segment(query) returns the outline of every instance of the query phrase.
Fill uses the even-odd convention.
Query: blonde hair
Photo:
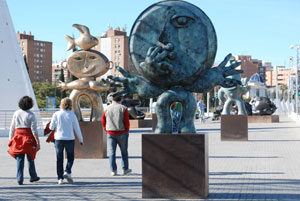
[[[60,108],[64,110],[72,110],[72,100],[68,98],[63,98],[61,101]]]

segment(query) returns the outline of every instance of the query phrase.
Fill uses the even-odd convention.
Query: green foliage
[[[33,84],[32,82],[33,89],[36,97],[37,103],[39,108],[46,108],[46,98],[47,96],[52,97],[56,96],[56,107],[59,107],[60,101],[61,101],[62,93],[60,89],[55,86],[56,85],[48,82],[34,82]],[[66,92],[66,96],[68,96],[70,93],[71,92]]]

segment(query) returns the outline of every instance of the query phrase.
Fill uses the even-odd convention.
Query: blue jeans
[[[128,146],[128,139],[129,135],[128,132],[127,132],[120,135],[113,135],[107,134],[108,144],[109,159],[110,169],[111,171],[115,171],[117,170],[116,159],[116,150],[118,144],[119,146],[122,157],[122,168],[123,170],[127,170],[128,168],[128,150],[127,152]]]
[[[24,171],[24,162],[25,154],[20,154],[16,156],[17,164],[17,181],[19,182],[23,182],[24,178],[23,169]],[[28,167],[30,178],[31,179],[33,179],[37,177],[37,173],[36,172],[34,160],[31,160],[30,156],[27,154],[26,153],[28,163]]]
[[[73,165],[74,159],[74,152],[75,140],[55,140],[55,145],[57,160],[57,171],[58,179],[63,179],[63,175],[64,171],[63,169],[64,155],[64,149],[66,150],[67,156],[67,163],[65,171],[66,172],[70,174],[71,173],[71,169]]]

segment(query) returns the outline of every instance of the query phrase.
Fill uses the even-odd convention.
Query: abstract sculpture
[[[83,121],[79,104],[79,100],[81,96],[86,95],[89,99],[91,103],[91,114],[90,121],[101,121],[103,110],[103,105],[101,96],[99,91],[107,91],[111,88],[110,83],[106,83],[96,80],[96,78],[104,74],[108,71],[110,64],[106,56],[99,52],[94,50],[89,49],[98,44],[95,41],[96,38],[90,35],[89,30],[85,25],[74,24],[73,27],[75,27],[79,30],[81,34],[79,38],[75,40],[69,38],[69,50],[75,47],[77,45],[85,50],[76,51],[71,54],[67,60],[67,68],[71,74],[75,76],[80,79],[68,83],[60,82],[59,87],[63,90],[68,89],[72,89],[70,96],[71,101],[72,99],[72,110],[76,115],[79,121]]]
[[[240,74],[238,74],[233,76],[229,76],[230,78],[241,81],[241,84],[236,84],[238,85],[228,88],[226,88],[222,87],[218,92],[218,100],[219,98],[221,104],[224,104],[222,112],[223,115],[229,115],[231,114],[232,106],[234,105],[236,106],[238,111],[237,114],[240,115],[247,115],[247,111],[245,107],[245,105],[241,97],[248,92],[250,88],[247,84],[248,80],[248,78],[241,78]],[[225,99],[224,94],[226,95],[227,99]]]
[[[271,102],[269,98],[265,97],[257,97],[253,99],[250,102],[252,106],[252,114],[255,115],[271,115],[275,112],[277,108],[273,102]]]
[[[125,71],[120,67],[116,68],[122,73],[124,77],[107,76],[112,80],[123,83],[124,89],[118,93],[138,93],[140,97],[148,98],[157,97],[156,111],[158,121],[155,133],[172,133],[172,122],[170,112],[170,105],[175,102],[180,102],[182,105],[182,117],[178,130],[179,133],[196,133],[194,124],[194,120],[196,109],[196,102],[191,92],[197,92],[201,93],[209,91],[216,85],[220,85],[224,87],[231,87],[237,84],[238,81],[226,77],[242,72],[234,69],[241,64],[236,62],[226,67],[227,62],[231,59],[230,53],[218,67],[212,68],[217,50],[217,43],[216,34],[212,23],[203,11],[194,5],[184,1],[170,0],[156,3],[144,10],[136,20],[130,33],[129,46],[130,56],[135,68],[137,75],[133,75]]]

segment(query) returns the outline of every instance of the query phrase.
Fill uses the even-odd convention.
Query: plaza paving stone
[[[280,116],[280,123],[249,123],[249,140],[245,142],[220,142],[220,121],[207,121],[203,124],[196,120],[196,128],[199,133],[207,133],[209,137],[209,195],[207,200],[300,200],[300,126],[284,116]],[[40,137],[41,147],[36,159],[36,168],[41,180],[35,183],[30,183],[29,180],[26,160],[24,172],[25,176],[24,185],[18,186],[16,180],[16,161],[7,152],[8,138],[2,135],[0,139],[0,200],[125,200],[152,200],[150,199],[142,199],[141,150],[141,134],[151,133],[151,127],[142,129],[131,129],[129,140],[129,163],[133,172],[127,176],[110,176],[108,164],[108,159],[75,159],[73,171],[74,184],[58,185],[56,175],[56,161],[54,145],[45,142],[46,137]],[[119,150],[117,162],[119,168],[121,164]]]

